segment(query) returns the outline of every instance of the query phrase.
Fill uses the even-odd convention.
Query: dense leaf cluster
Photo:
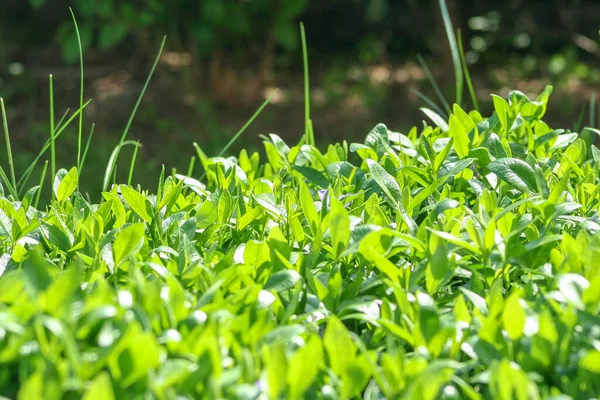
[[[496,399],[591,398],[600,393],[600,151],[571,132],[551,129],[542,120],[551,88],[534,101],[515,91],[506,99],[494,97],[495,112],[489,119],[455,106],[448,120],[426,109],[435,124],[401,134],[378,124],[361,143],[330,145],[325,152],[303,142],[291,148],[276,135],[264,136],[266,160],[242,150],[239,157],[209,157],[197,149],[206,174],[199,180],[179,175],[161,177],[155,195],[127,185],[115,186],[93,205],[78,191],[78,169],[58,171],[54,186],[54,202],[43,211],[32,207],[35,188],[19,200],[3,193],[0,202],[0,395],[20,399],[203,398],[324,398]]]

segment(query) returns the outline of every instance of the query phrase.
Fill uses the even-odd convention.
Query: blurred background
[[[48,75],[53,73],[56,121],[68,109],[78,108],[79,84],[78,47],[69,6],[77,16],[85,57],[85,98],[95,99],[85,111],[84,139],[95,121],[96,126],[82,181],[85,190],[98,190],[108,159],[121,134],[165,34],[168,41],[155,74],[130,131],[130,138],[142,141],[133,181],[153,190],[162,164],[184,172],[193,153],[192,142],[197,142],[208,155],[215,155],[270,94],[273,100],[230,151],[234,155],[243,147],[258,150],[261,146],[259,134],[276,133],[292,144],[301,138],[304,128],[302,60],[298,21],[305,23],[309,50],[312,109],[316,139],[323,145],[333,140],[361,141],[375,124],[382,121],[392,129],[403,132],[425,119],[418,109],[425,104],[416,91],[436,99],[417,56],[422,56],[449,101],[455,98],[451,55],[437,0],[3,0],[0,9],[0,94],[5,101],[18,175],[27,166],[49,136]],[[555,88],[546,120],[554,127],[571,128],[600,114],[589,112],[590,99],[600,84],[600,0],[446,0],[455,29],[460,29],[474,86],[484,114],[491,112],[491,93],[506,95],[509,89],[518,89],[534,97],[550,82]],[[77,122],[61,135],[56,148],[60,167],[69,167],[75,164],[77,144]],[[117,174],[125,180],[132,149],[122,151]],[[2,151],[0,161],[6,170],[6,155]],[[470,107],[465,89],[463,106]]]

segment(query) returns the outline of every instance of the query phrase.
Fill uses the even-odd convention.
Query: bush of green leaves
[[[97,204],[78,191],[78,168],[56,172],[51,205],[36,209],[36,187],[19,197],[1,191],[0,208],[0,395],[10,399],[219,398],[254,399],[348,398],[465,399],[593,399],[600,391],[600,151],[571,132],[552,128],[542,121],[551,88],[532,101],[516,90],[505,99],[494,96],[495,113],[488,118],[455,105],[447,121],[431,110],[425,110],[434,123],[401,134],[378,124],[361,143],[332,144],[324,151],[304,140],[292,147],[273,134],[264,137],[264,156],[242,150],[238,157],[208,157],[197,147],[204,176],[162,175],[154,192],[121,183],[102,193]]]

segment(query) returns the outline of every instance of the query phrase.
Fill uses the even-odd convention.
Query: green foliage
[[[80,55],[79,44],[84,51],[94,46],[102,50],[113,48],[127,39],[142,32],[163,31],[177,27],[178,40],[183,40],[199,54],[209,54],[231,48],[239,49],[251,43],[262,42],[267,34],[272,34],[276,44],[286,51],[296,50],[298,42],[298,34],[295,20],[307,7],[307,0],[255,0],[240,2],[236,0],[176,0],[167,2],[159,0],[150,0],[142,2],[126,2],[115,0],[74,0],[73,9],[80,23],[79,36],[73,30],[71,21],[65,20],[58,29],[57,36],[62,46],[62,55],[67,62],[75,62]],[[30,0],[30,4],[36,9],[45,5],[49,0]],[[263,23],[258,26],[252,22],[260,19]],[[263,19],[268,13],[269,21]]]
[[[401,134],[378,124],[361,143],[330,145],[325,152],[305,142],[290,147],[274,134],[264,137],[266,160],[257,153],[209,157],[196,145],[206,180],[181,175],[161,176],[156,195],[122,183],[102,193],[103,201],[93,205],[76,190],[80,177],[76,168],[56,172],[53,203],[41,210],[31,203],[37,187],[18,198],[2,189],[0,214],[0,395],[9,398],[303,398],[438,398],[501,399],[592,398],[600,392],[600,331],[600,166],[595,147],[590,151],[576,133],[552,129],[542,121],[550,88],[534,102],[518,91],[494,100],[496,110],[490,118],[455,107],[448,121],[429,110],[435,124]]]

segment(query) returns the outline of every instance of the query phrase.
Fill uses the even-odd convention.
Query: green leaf
[[[454,115],[450,115],[449,126],[450,134],[453,139],[453,146],[456,153],[460,158],[464,158],[469,155],[470,141],[468,137],[468,133],[459,121]]]
[[[55,178],[53,187],[55,196],[60,203],[64,202],[67,199],[74,193],[77,188],[78,184],[78,173],[77,168],[73,167],[68,173],[65,169],[60,169],[57,173]]]
[[[507,158],[510,156],[506,152],[499,137],[495,133],[491,133],[488,139],[489,152],[497,159]]]
[[[508,103],[505,99],[501,97],[496,95],[492,95],[494,107],[499,120],[504,131],[504,132],[508,133],[509,125],[508,127],[509,119],[510,107]]]
[[[323,347],[321,341],[318,337],[313,335],[309,339],[304,346],[297,350],[290,360],[287,377],[287,381],[290,388],[290,398],[301,398],[304,393],[310,387],[317,376],[323,362]]]
[[[276,272],[271,276],[263,288],[265,290],[273,290],[279,293],[280,292],[293,288],[300,279],[300,275],[294,270],[283,270]]]
[[[31,297],[35,299],[39,294],[45,291],[52,284],[52,279],[49,272],[50,264],[44,257],[42,247],[37,247],[32,251],[30,252],[28,257],[23,264],[23,281],[25,288],[29,293]]]
[[[437,126],[444,132],[448,131],[450,129],[448,123],[438,114],[434,111],[427,108],[420,108],[420,110],[428,116],[434,123]]]
[[[446,278],[450,271],[450,267],[448,259],[448,252],[445,244],[443,241],[439,241],[434,253],[428,263],[426,278],[426,285],[427,291],[431,294],[435,293]]]
[[[144,242],[145,225],[141,223],[135,223],[127,226],[117,234],[113,246],[113,250],[115,262],[116,265],[120,265],[124,260],[138,252],[141,248]]]
[[[429,228],[426,229],[445,240],[469,251],[475,254],[481,254],[479,249],[468,242],[461,239],[447,232],[440,231]]]
[[[514,341],[522,337],[526,321],[526,316],[525,311],[520,302],[521,300],[518,294],[514,293],[509,296],[505,303],[502,319],[504,328],[507,333],[509,338]]]
[[[329,215],[329,227],[332,244],[335,259],[338,259],[345,249],[348,244],[350,236],[350,220],[347,212],[342,203],[334,196],[332,191],[330,191],[330,197],[331,207]]]
[[[128,206],[139,216],[146,222],[148,223],[152,222],[152,208],[151,204],[146,197],[136,191],[128,186],[124,185],[119,185],[123,197]]]
[[[524,193],[534,194],[537,188],[535,173],[533,169],[525,162],[521,160],[513,158],[506,158],[491,162],[488,166],[489,169],[501,179],[509,184],[516,189]]]
[[[382,167],[375,161],[367,158],[366,162],[373,177],[373,178],[381,188],[393,204],[398,204],[402,197],[402,193],[399,185],[397,180],[392,176]]]
[[[316,235],[320,228],[320,218],[315,206],[311,195],[308,187],[303,181],[299,181],[300,191],[299,190],[300,198],[300,204],[305,217],[313,234]]]
[[[323,343],[328,355],[329,363],[333,371],[339,376],[345,375],[346,370],[353,362],[356,356],[356,346],[352,340],[347,330],[340,320],[336,316],[331,316],[328,321],[323,338]]]
[[[100,372],[92,382],[85,392],[82,399],[85,400],[114,400],[115,396],[113,390],[111,379],[109,374],[105,372]]]

